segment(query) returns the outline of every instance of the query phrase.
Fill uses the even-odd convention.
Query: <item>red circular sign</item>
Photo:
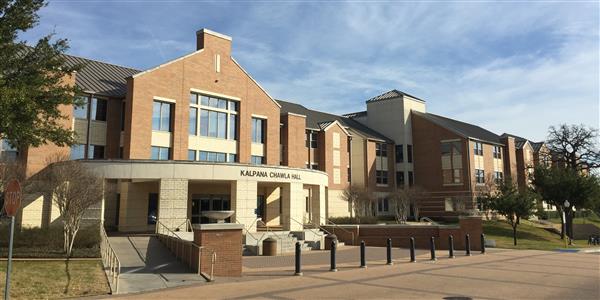
[[[4,198],[4,210],[8,216],[15,216],[19,207],[21,203],[21,187],[18,181],[13,179],[13,180],[9,182],[5,191]]]

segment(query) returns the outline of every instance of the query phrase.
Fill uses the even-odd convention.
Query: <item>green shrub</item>
[[[63,257],[63,243],[64,239],[62,227],[57,226],[43,229],[39,228],[24,228],[15,230],[13,251],[14,257]],[[100,235],[98,224],[79,229],[73,247],[73,257],[99,257],[99,252]],[[0,226],[0,257],[6,257],[8,252],[9,236],[9,227],[6,223]]]

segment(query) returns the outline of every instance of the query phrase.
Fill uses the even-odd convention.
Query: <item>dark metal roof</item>
[[[534,152],[538,152],[544,144],[544,142],[534,142],[532,141],[519,136],[514,135],[512,134],[504,133],[500,136],[505,137],[509,136],[514,138],[515,140],[515,146],[518,150],[519,149],[527,142],[531,145],[534,151]]]
[[[344,114],[342,116],[350,118],[356,118],[360,117],[365,116],[367,115],[367,111],[359,111],[361,112],[356,112]]]
[[[422,117],[438,125],[456,133],[464,137],[479,140],[486,142],[497,144],[503,144],[500,139],[500,136],[490,131],[478,126],[471,124],[452,119],[437,115],[429,113],[425,113],[419,112],[413,110],[412,113]]]
[[[281,100],[276,100],[281,106],[281,113],[284,114],[289,112],[290,113],[298,114],[306,116],[306,129],[321,130],[327,126],[332,122],[337,120],[343,126],[352,130],[359,134],[368,138],[390,142],[393,141],[380,133],[356,121],[346,117],[322,112],[309,109],[299,104],[294,103]]]
[[[424,102],[424,100],[419,98],[395,89],[394,89],[374,97],[366,101],[367,103],[385,100],[402,97],[403,96],[408,96],[410,97]]]
[[[76,85],[85,91],[104,96],[122,98],[126,96],[127,88],[126,78],[142,71],[131,68],[116,65],[79,57],[70,55],[65,55],[66,63],[69,66],[80,64],[84,66],[76,75]]]
[[[541,148],[545,143],[543,142],[533,142],[529,143],[531,144],[534,151],[535,152],[539,152]]]

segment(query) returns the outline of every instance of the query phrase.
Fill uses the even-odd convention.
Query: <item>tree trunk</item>
[[[517,227],[519,223],[519,218],[516,218],[516,221],[512,222],[513,232],[513,238],[514,246],[517,246]]]

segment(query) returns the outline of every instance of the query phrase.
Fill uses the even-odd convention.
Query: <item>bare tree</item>
[[[577,171],[588,170],[600,167],[600,152],[598,148],[598,140],[599,134],[598,129],[587,127],[584,125],[569,125],[563,124],[556,127],[552,125],[549,129],[549,134],[546,142],[553,155],[553,162],[560,164],[564,164],[564,167]]]
[[[67,257],[71,256],[73,244],[76,236],[80,228],[82,219],[88,208],[102,200],[103,186],[103,179],[99,177],[82,165],[82,163],[77,161],[69,161],[67,156],[62,155],[55,155],[50,158],[48,166],[29,180],[28,191],[41,193],[50,197],[54,204],[58,208],[63,226],[64,240],[64,250]]]
[[[367,189],[363,187],[355,185],[350,185],[344,190],[342,194],[342,198],[349,203],[351,214],[351,218],[354,213],[354,217],[358,218],[372,214],[372,206],[373,198]]]
[[[476,199],[480,206],[480,212],[484,214],[486,220],[490,220],[491,218],[492,211],[491,207],[492,203],[491,202],[493,198],[497,192],[497,184],[501,183],[497,181],[493,178],[492,174],[488,174],[485,178],[484,185],[480,186],[476,186]]]
[[[416,220],[420,219],[419,218],[419,214],[420,204],[422,200],[425,195],[425,191],[421,187],[417,186],[408,187],[396,190],[388,196],[388,201],[390,201],[394,211],[397,222],[403,223],[407,221],[411,209],[412,207],[412,212]]]

